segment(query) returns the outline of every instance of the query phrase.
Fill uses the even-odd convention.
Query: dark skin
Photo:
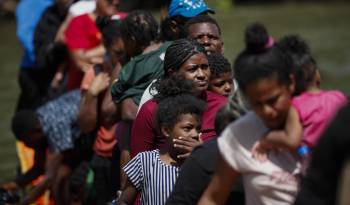
[[[46,139],[41,130],[37,130],[23,135],[24,136],[28,136],[18,140],[22,141],[27,146],[33,148],[35,151],[35,159],[34,166],[29,170],[22,176],[19,185],[15,182],[11,182],[2,186],[3,187],[9,189],[16,189],[27,185],[39,176],[44,173],[43,178],[40,183],[33,188],[18,204],[23,205],[27,205],[32,203],[46,191],[47,189],[52,188],[59,169],[62,164],[63,153],[58,153],[46,152],[47,148],[47,144]],[[12,187],[9,187],[9,184],[12,184]]]
[[[250,83],[243,91],[250,103],[252,109],[263,121],[266,126],[267,127],[272,130],[280,129],[284,124],[286,122],[288,113],[291,105],[291,97],[294,90],[295,83],[294,80],[294,76],[290,76],[290,84],[283,84],[277,80],[277,74],[270,75],[272,76],[259,79]],[[238,171],[231,167],[220,153],[219,158],[218,166],[208,187],[207,187],[198,204],[204,205],[224,204],[228,197],[232,186],[237,178],[240,174]]]
[[[181,166],[184,160],[185,156],[191,152],[196,145],[197,147],[199,143],[199,134],[201,126],[200,118],[198,116],[191,114],[182,114],[178,122],[172,127],[165,126],[161,126],[161,130],[164,135],[168,137],[167,144],[159,151],[160,157],[159,157],[162,162],[168,165],[175,166]],[[138,192],[136,188],[128,178],[126,184],[126,186],[118,202],[119,205],[129,204],[133,204],[137,196]],[[178,141],[184,142],[175,144],[175,142],[180,142]]]

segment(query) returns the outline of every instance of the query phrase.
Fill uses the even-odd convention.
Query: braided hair
[[[122,21],[121,28],[122,38],[125,43],[132,39],[137,47],[135,49],[133,56],[141,54],[144,49],[149,46],[152,41],[155,41],[158,35],[158,24],[153,15],[147,11],[141,10],[137,10],[132,12]],[[124,45],[127,46],[129,45]]]
[[[214,53],[212,54],[207,56],[211,73],[210,77],[213,79],[218,77],[223,74],[231,72],[232,74],[232,70],[231,65],[229,62],[222,54],[218,53]]]
[[[191,57],[196,54],[202,53],[206,56],[205,48],[195,40],[184,39],[180,39],[175,41],[167,48],[165,55],[164,62],[164,73],[165,77],[167,77],[173,72],[175,72],[179,70],[183,63],[189,59]]]

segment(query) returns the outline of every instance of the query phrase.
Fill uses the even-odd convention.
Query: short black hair
[[[203,14],[196,16],[187,21],[187,23],[185,25],[185,31],[187,36],[189,32],[189,27],[192,25],[200,23],[208,23],[212,24],[216,26],[220,35],[221,35],[221,29],[218,23],[215,19],[210,16],[206,14]]]
[[[12,119],[11,126],[12,131],[15,137],[19,140],[23,139],[23,134],[25,134],[29,132],[32,132],[37,130],[40,124],[40,122],[36,112],[32,110],[21,110],[17,112],[16,112]]]
[[[178,71],[184,62],[188,60],[191,57],[196,54],[203,53],[206,57],[206,52],[204,47],[196,41],[195,40],[187,39],[178,39],[180,40],[175,40],[167,49],[165,54],[164,63],[164,73],[165,77],[168,77],[170,73],[170,70],[174,71]]]
[[[231,72],[233,72],[233,71],[229,62],[222,54],[218,53],[214,53],[207,56],[211,73],[210,78],[213,79],[218,77],[223,74]]]
[[[296,82],[296,89],[294,95],[298,95],[306,90],[309,84],[314,80],[317,70],[317,63],[312,55],[311,50],[306,41],[297,35],[287,35],[281,39],[278,43],[279,47],[290,55],[292,59],[294,64],[295,70],[294,70]]]
[[[241,52],[235,60],[234,65],[234,73],[240,88],[244,91],[247,85],[260,79],[265,78],[276,76],[279,83],[286,85],[289,85],[290,81],[290,75],[293,74],[293,62],[290,56],[277,45],[273,45],[272,47],[266,47],[267,41],[268,43],[268,38],[262,38],[262,36],[267,36],[266,29],[261,29],[261,24],[254,24],[253,26],[249,26],[246,31],[246,46],[245,50]],[[262,32],[259,34],[251,35],[253,32],[252,31]],[[260,38],[256,38],[257,35]]]
[[[188,94],[180,94],[175,96],[174,96],[163,99],[158,105],[156,116],[156,122],[159,129],[164,126],[171,128],[180,120],[181,115],[188,114],[193,114],[198,116],[200,120],[205,108],[205,102],[199,99],[192,95]]]
[[[137,10],[129,13],[129,15],[123,20],[121,26],[122,37],[124,42],[128,42],[126,41],[132,37],[138,47],[135,55],[138,55],[142,53],[143,49],[150,45],[151,42],[156,40],[158,36],[159,31],[157,22],[153,15],[150,12],[142,10]]]
[[[121,21],[119,20],[114,19],[109,21],[108,21],[102,30],[103,42],[103,43],[106,49],[107,48],[113,44],[117,39],[122,37],[121,34],[120,28],[121,26]]]

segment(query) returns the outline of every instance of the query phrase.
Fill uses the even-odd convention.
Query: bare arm
[[[126,186],[126,187],[123,191],[118,201],[118,205],[132,205],[134,202],[137,196],[138,191],[137,190],[135,186],[131,183],[129,179],[127,179]]]
[[[56,154],[49,153],[46,160],[45,173],[43,180],[31,190],[19,204],[23,205],[27,205],[33,202],[45,192],[45,190],[52,186],[52,184],[57,174],[57,171],[61,163],[62,159],[62,155],[59,153],[54,153]]]
[[[44,173],[45,168],[45,164],[46,154],[45,150],[39,150],[39,149],[35,151],[34,160],[34,164],[28,171],[23,174],[19,176],[14,180],[8,183],[4,184],[3,183],[0,187],[6,190],[14,190],[19,188],[20,187],[24,187],[30,183],[42,174]]]
[[[99,73],[92,82],[92,83],[88,90],[82,94],[82,95],[78,117],[78,122],[80,127],[84,133],[88,133],[92,131],[96,128],[97,124],[98,114],[97,115],[98,109],[97,107],[98,103],[98,97],[99,93],[100,93],[108,87],[109,83],[109,79],[108,74],[104,73]]]
[[[225,204],[225,203],[228,198],[231,191],[236,178],[240,174],[232,168],[221,155],[220,153],[219,155],[219,159],[216,172],[215,172],[211,181],[209,185],[200,199],[198,204],[201,205],[212,205]]]
[[[294,152],[297,149],[301,142],[302,136],[303,128],[300,122],[298,114],[295,108],[291,107],[289,111],[286,123],[285,129],[283,130],[272,131],[268,133],[268,134],[265,138],[268,143],[270,143],[275,146],[279,147],[283,147]]]
[[[108,127],[112,126],[119,121],[120,121],[121,117],[121,111],[120,106],[115,104],[113,101],[111,93],[112,86],[114,79],[118,79],[121,68],[121,66],[119,62],[113,70],[111,76],[110,86],[108,88],[107,92],[106,92],[102,103],[101,112],[101,120],[104,126]]]
[[[135,103],[132,98],[125,98],[121,103],[121,116],[123,121],[131,121],[135,120],[138,109],[138,107]]]

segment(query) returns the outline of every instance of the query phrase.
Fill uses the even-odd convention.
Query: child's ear
[[[163,136],[169,137],[170,135],[170,128],[167,126],[161,126],[161,132]]]

